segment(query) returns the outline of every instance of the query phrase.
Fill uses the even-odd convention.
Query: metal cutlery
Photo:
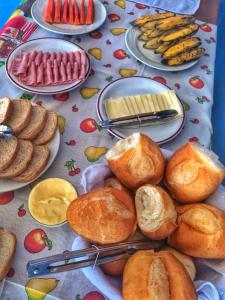
[[[152,112],[139,114],[123,117],[105,120],[100,121],[98,125],[105,129],[109,128],[118,127],[122,127],[139,126],[152,123],[153,124],[156,122],[166,122],[172,119],[178,115],[178,111],[172,109],[170,110],[165,110],[156,112]]]
[[[93,245],[89,248],[83,249],[84,250],[69,251],[65,253],[42,258],[30,261],[27,264],[27,271],[29,277],[45,275],[77,269],[92,266],[98,265],[109,262],[129,257],[138,250],[142,250],[159,249],[162,245],[162,241],[152,241],[148,239],[143,239],[145,240],[131,241],[121,243],[102,246]]]

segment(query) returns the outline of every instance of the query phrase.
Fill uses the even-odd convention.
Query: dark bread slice
[[[31,118],[29,123],[19,135],[19,138],[27,140],[31,140],[35,139],[38,134],[42,131],[45,126],[47,118],[47,110],[44,108],[38,105],[34,105],[36,106],[32,106],[31,114]]]
[[[5,277],[9,270],[16,250],[16,238],[14,234],[2,228],[0,228],[0,281]]]
[[[13,162],[5,169],[1,172],[0,173],[0,178],[11,178],[15,177],[19,175],[24,171],[25,171],[32,158],[33,150],[33,144],[29,141],[19,139],[19,149],[15,158]]]
[[[47,118],[47,120],[44,128],[32,142],[37,145],[42,145],[47,143],[54,137],[57,127],[57,114],[55,113],[56,112],[48,111]]]
[[[10,126],[13,130],[14,134],[17,135],[27,126],[30,120],[31,114],[31,108],[32,106],[30,101],[26,100],[14,100],[13,103],[13,109],[10,117],[9,120],[7,120],[6,124]]]
[[[0,137],[0,172],[7,168],[14,160],[19,149],[19,144],[18,139],[14,136],[10,138]]]
[[[8,121],[8,119],[9,119],[13,109],[13,103],[11,99],[7,97],[5,97],[0,99],[0,124],[2,124]]]
[[[44,169],[46,166],[48,162],[50,154],[50,151],[48,147],[44,145],[40,145],[42,146],[34,146],[34,150],[32,158],[29,164],[27,169],[21,174],[13,179],[16,181],[21,182],[26,182],[34,180]]]

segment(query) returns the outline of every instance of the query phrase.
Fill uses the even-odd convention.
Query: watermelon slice
[[[74,0],[74,23],[75,25],[79,25],[80,24],[79,15],[79,8],[77,2],[77,0]]]
[[[44,16],[44,20],[48,23],[53,23],[54,21],[54,13],[55,7],[54,0],[48,0],[47,7],[46,5]]]
[[[69,7],[68,0],[64,0],[64,2],[63,13],[61,22],[65,24],[68,24],[68,19]]]
[[[86,17],[86,25],[90,25],[93,24],[94,18],[94,5],[93,0],[88,0],[87,14]]]

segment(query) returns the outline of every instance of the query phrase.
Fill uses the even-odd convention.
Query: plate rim
[[[191,62],[188,62],[193,64],[187,65],[189,64],[184,64],[182,68],[178,70],[174,68],[178,67],[177,66],[171,67],[173,66],[166,66],[171,68],[170,69],[166,68],[165,68],[161,63],[159,67],[153,65],[144,61],[134,53],[131,49],[129,45],[128,39],[128,35],[132,29],[134,29],[133,25],[132,27],[131,25],[127,30],[125,34],[125,44],[128,50],[133,57],[138,60],[145,65],[151,68],[155,68],[153,69],[169,72],[178,72],[186,70],[192,67],[198,63],[200,59],[200,58]],[[139,49],[138,51],[140,52]],[[160,67],[161,66],[163,67]]]
[[[169,90],[173,90],[168,85],[164,84],[161,83],[156,80],[153,79],[146,76],[142,76],[136,75],[134,76],[132,76],[119,78],[111,82],[104,87],[101,91],[97,99],[96,104],[96,108],[98,117],[100,121],[104,120],[101,114],[100,109],[100,103],[103,92],[116,82],[121,80],[125,80],[128,78],[142,78],[147,79],[151,81],[154,81],[163,86],[166,86]],[[172,135],[169,138],[158,141],[156,143],[160,145],[164,144],[170,141],[176,137],[183,129],[185,123],[186,117],[186,115],[184,107],[182,102],[180,98],[176,92],[176,95],[181,105],[183,116],[182,122],[178,130]],[[124,139],[124,137],[119,134],[118,134],[112,129],[107,129],[108,132],[119,139]]]
[[[41,27],[48,31],[59,34],[64,35],[68,35],[75,36],[89,33],[90,32],[97,30],[98,28],[102,26],[105,21],[107,17],[107,12],[105,7],[103,3],[99,0],[94,0],[96,1],[100,4],[104,11],[104,16],[102,22],[96,28],[89,31],[79,33],[73,33],[66,31],[62,32],[57,30],[47,28],[45,25],[40,23],[35,17],[33,13],[34,8],[37,2],[41,0],[37,0],[32,4],[31,9],[31,15],[34,21]],[[44,19],[43,22],[45,23]]]
[[[52,160],[50,163],[48,160],[48,164],[46,166],[39,175],[32,180],[27,182],[18,182],[14,181],[11,179],[6,179],[12,181],[16,185],[20,185],[19,187],[15,187],[15,186],[5,190],[0,190],[0,193],[11,192],[9,191],[14,191],[18,190],[27,186],[36,180],[46,172],[51,166],[55,160],[58,154],[60,146],[61,140],[61,138],[59,128],[57,128],[55,135],[53,139],[57,139],[58,143],[57,144],[57,150],[55,146],[54,149],[56,149],[52,155]],[[51,140],[47,145],[52,142]],[[5,179],[0,179],[0,181],[3,180]]]
[[[89,56],[86,50],[79,45],[73,42],[65,40],[61,38],[53,37],[45,37],[41,38],[37,38],[29,40],[17,46],[11,51],[6,60],[5,67],[6,74],[10,81],[15,85],[21,89],[25,91],[27,91],[33,94],[51,95],[55,94],[62,93],[69,91],[78,87],[86,81],[89,75],[91,69],[91,65]],[[20,47],[24,46],[24,44],[31,43],[34,41],[40,40],[44,40],[45,39],[60,40],[71,44],[77,46],[77,47],[85,52],[88,62],[88,69],[83,80],[78,81],[75,85],[59,91],[55,91],[49,92],[51,91],[45,91],[33,90],[28,87],[25,87],[13,79],[9,71],[9,61],[10,57],[14,57],[12,56],[14,52],[14,51]]]

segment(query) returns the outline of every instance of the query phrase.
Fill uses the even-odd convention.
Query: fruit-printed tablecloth
[[[51,167],[41,178],[61,177],[73,182],[79,193],[83,193],[79,184],[81,172],[89,165],[101,160],[107,149],[115,143],[116,139],[97,126],[96,100],[101,89],[110,82],[118,78],[135,75],[144,75],[166,84],[177,92],[184,104],[187,116],[184,128],[180,135],[164,147],[173,150],[187,141],[198,141],[209,148],[212,129],[210,120],[213,101],[213,78],[216,41],[216,26],[201,23],[199,34],[202,39],[202,46],[206,49],[205,56],[201,58],[199,63],[191,69],[176,73],[164,72],[145,67],[130,55],[125,46],[124,38],[126,30],[130,26],[130,22],[141,15],[158,11],[142,5],[122,0],[112,1],[107,0],[103,2],[107,10],[107,19],[103,26],[95,32],[77,37],[72,37],[72,40],[88,51],[91,60],[92,68],[89,79],[79,88],[69,93],[53,96],[33,96],[23,92],[11,84],[6,76],[4,68],[4,59],[0,60],[0,96],[8,96],[14,98],[24,98],[29,99],[35,103],[57,112],[59,116],[59,127],[61,134],[61,142],[59,154]],[[80,270],[29,280],[26,273],[26,264],[28,260],[63,252],[70,249],[75,236],[67,225],[57,228],[46,228],[35,222],[30,215],[27,208],[27,199],[34,183],[18,191],[0,195],[0,225],[12,231],[16,234],[18,242],[17,250],[13,265],[8,274],[6,283],[1,300],[52,299],[50,295],[67,300],[79,300],[104,299],[99,285],[99,291],[89,283]],[[23,14],[29,18],[29,12],[32,1],[24,1],[15,14]],[[59,36],[39,28],[31,38]],[[38,287],[43,291],[42,295],[36,293],[30,294],[25,287]],[[70,39],[67,35],[64,39]]]

